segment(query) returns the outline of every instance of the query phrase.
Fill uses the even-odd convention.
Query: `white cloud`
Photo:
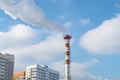
[[[103,78],[99,76],[97,77],[93,75],[87,71],[85,70],[87,69],[91,66],[99,62],[98,61],[97,59],[93,59],[93,60],[83,63],[76,63],[72,62],[71,65],[71,76],[72,80],[105,80]],[[56,69],[56,70],[61,72],[63,76],[65,71],[64,66],[64,61],[57,61],[59,62],[54,62],[51,67],[54,69]]]
[[[8,48],[17,47],[24,46],[30,44],[32,40],[36,37],[37,37],[37,31],[36,31],[33,29],[31,27],[20,24],[19,24],[15,26],[12,26],[10,30],[7,32],[0,32],[0,50]]]
[[[102,54],[112,54],[120,52],[120,21],[119,23],[120,19],[120,15],[117,15],[117,16],[108,20],[106,20],[99,26],[94,29],[90,30],[83,35],[80,39],[80,44],[83,48],[92,53],[96,53],[97,55],[97,53]]]
[[[59,19],[65,19],[66,16],[64,15],[62,15],[57,18]]]
[[[68,22],[64,23],[64,25],[66,28],[70,28],[72,25],[72,23],[71,22]]]
[[[12,27],[10,31],[6,33],[8,34],[6,35],[9,35],[13,38],[20,39],[18,40],[25,39],[23,40],[30,39],[34,38],[35,34],[36,36],[36,31],[29,26],[26,26],[22,24],[18,24],[18,25]]]
[[[80,24],[82,25],[86,25],[90,23],[90,19],[88,18],[84,19],[80,19]]]
[[[17,19],[18,18],[25,22],[26,22],[35,26],[43,27],[54,30],[61,32],[67,33],[66,32],[66,31],[63,27],[63,26],[50,20],[45,17],[43,11],[35,5],[34,0],[0,0],[0,8],[5,11],[5,13],[12,17],[13,19]]]
[[[17,41],[12,41],[13,39],[11,41],[11,36],[8,37],[7,38],[6,40],[6,36],[2,35],[5,37],[4,40],[1,41],[4,41],[4,44],[0,46],[1,49],[6,43],[6,46],[8,46],[4,49],[0,50],[0,52],[5,53],[10,53],[15,55],[15,71],[17,70],[18,72],[18,67],[21,66],[23,66],[20,68],[25,68],[25,65],[29,64],[31,62],[28,60],[27,59],[31,58],[32,59],[31,64],[33,60],[34,61],[46,61],[51,60],[61,55],[61,53],[65,53],[63,52],[64,50],[64,41],[62,37],[61,36],[61,35],[54,34],[50,36],[47,37],[46,40],[39,42],[35,44],[32,44],[32,43],[25,45],[27,46],[22,46],[16,44],[19,44],[23,44],[30,40],[32,42],[30,38],[29,37],[30,36],[32,38],[33,38],[31,33],[35,32],[30,29],[29,31],[29,27],[25,27],[24,25],[24,27],[21,31],[21,27],[16,28],[18,27],[13,28],[8,32],[7,32],[4,34],[9,33],[9,35],[13,34],[12,36],[15,36],[12,38],[17,39],[22,38],[23,40],[25,39],[26,41],[22,41],[20,40],[21,41],[15,40]],[[19,34],[19,29],[20,31],[21,34]],[[17,43],[15,44],[10,44],[11,43]],[[28,36],[27,35],[28,33],[30,34]],[[7,40],[10,40],[8,43]],[[18,35],[16,38],[16,34]],[[28,37],[27,40],[26,39],[26,36],[27,38]],[[18,46],[20,47],[15,47]],[[14,30],[15,28],[15,32]],[[25,34],[24,32],[25,30]],[[30,33],[28,32],[30,31]],[[35,39],[37,39],[36,37]],[[12,45],[12,47],[10,46]]]

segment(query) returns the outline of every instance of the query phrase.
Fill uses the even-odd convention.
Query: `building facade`
[[[0,53],[0,80],[13,80],[13,76],[14,62],[14,55],[8,54],[4,54]]]
[[[60,80],[60,73],[59,72],[52,69],[48,68],[48,66],[44,65],[31,65],[27,67],[26,68],[26,80]]]
[[[26,72],[16,72],[18,73],[14,73],[13,76],[13,80],[26,80],[25,75],[26,77]]]

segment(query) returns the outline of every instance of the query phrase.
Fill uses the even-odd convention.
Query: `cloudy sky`
[[[60,71],[62,76],[64,77],[64,58],[65,60],[64,51],[65,51],[63,35],[68,34],[72,35],[71,44],[71,70],[72,80],[120,80],[120,62],[119,64],[120,58],[120,0],[0,0],[0,53],[9,53],[15,55],[15,67],[14,72],[24,71],[26,66],[33,64],[46,64],[51,68]]]

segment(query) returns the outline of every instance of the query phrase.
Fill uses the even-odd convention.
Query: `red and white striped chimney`
[[[70,71],[70,42],[71,36],[69,35],[65,35],[64,38],[66,42],[65,45],[66,48],[65,53],[66,58],[65,59],[65,80],[71,80]]]

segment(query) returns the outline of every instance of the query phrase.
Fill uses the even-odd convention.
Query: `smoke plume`
[[[66,31],[63,26],[57,23],[54,23],[56,22],[50,20],[46,18],[42,10],[38,7],[36,5],[34,2],[34,0],[0,0],[0,9],[4,10],[3,11],[14,19],[17,19],[18,18],[25,22],[34,26],[44,27],[47,28],[61,32],[66,33]]]

